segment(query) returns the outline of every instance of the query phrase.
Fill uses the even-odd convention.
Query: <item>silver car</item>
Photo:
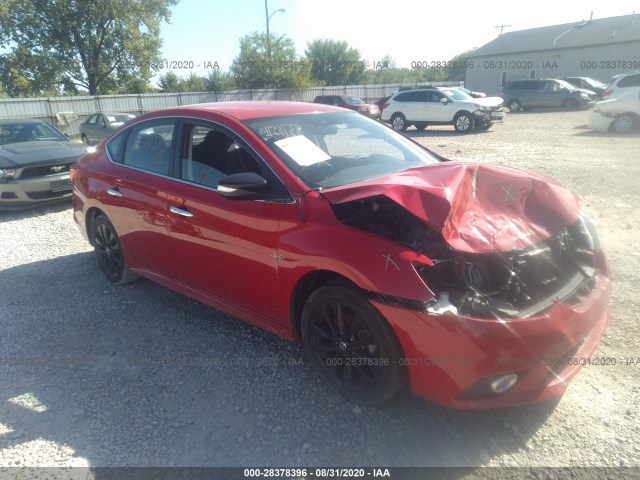
[[[128,113],[95,113],[80,125],[80,135],[82,140],[85,145],[94,145],[104,139],[113,131],[129,120],[135,118],[135,115]]]
[[[20,209],[40,204],[63,200],[71,198],[70,166],[77,161],[84,150],[84,145],[69,140],[66,136],[47,123],[37,120],[0,120],[0,210]]]

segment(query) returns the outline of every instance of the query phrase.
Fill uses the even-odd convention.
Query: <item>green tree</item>
[[[339,41],[327,39],[317,39],[307,44],[306,56],[311,65],[311,74],[312,78],[326,85],[341,85],[358,84],[364,79],[367,66],[358,49],[350,47],[346,41]]]
[[[173,71],[168,71],[166,74],[162,75],[158,78],[158,84],[160,91],[164,93],[177,92],[182,91],[182,87],[181,80]]]
[[[55,65],[51,65],[46,59],[38,55],[31,54],[26,48],[18,46],[10,53],[0,56],[0,81],[5,85],[5,89],[9,96],[14,97],[39,96],[53,96],[57,95],[57,80],[59,72]]]
[[[181,84],[183,88],[182,92],[183,91],[190,92],[202,92],[206,91],[207,83],[207,78],[199,76],[194,72],[190,72],[186,78],[182,80]]]
[[[236,88],[234,78],[229,72],[222,72],[217,68],[210,71],[209,72],[206,78],[206,90],[209,91],[222,92],[232,90]]]
[[[91,95],[108,92],[114,78],[127,82],[134,78],[148,82],[152,75],[154,64],[160,60],[160,27],[163,21],[169,21],[171,13],[169,8],[180,0],[94,0],[83,2],[75,0],[4,0],[0,18],[9,46],[13,48],[12,54],[21,49],[29,51],[34,63],[45,62],[58,72],[59,80],[67,79],[79,87],[87,89]],[[10,14],[3,13],[6,9]]]
[[[270,36],[270,47],[271,55],[269,59],[267,52],[267,39],[266,34],[255,32],[240,39],[240,53],[233,61],[230,71],[238,88],[290,88],[302,90],[308,87],[311,83],[310,74],[310,65],[296,54],[294,43],[291,39],[284,36],[277,38]]]

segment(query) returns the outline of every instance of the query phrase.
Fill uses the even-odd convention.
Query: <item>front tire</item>
[[[415,126],[416,129],[420,131],[421,131],[427,128],[428,125],[425,123],[416,123]]]
[[[377,404],[389,399],[403,387],[407,375],[401,364],[402,350],[396,337],[388,323],[366,298],[353,287],[343,284],[329,284],[319,288],[308,298],[302,313],[302,336],[303,344],[311,363],[329,385],[347,399],[362,404]]]
[[[138,279],[138,275],[132,272],[129,268],[126,261],[120,240],[113,225],[105,215],[99,215],[91,222],[91,241],[100,267],[103,273],[111,283],[122,285]]]
[[[454,126],[456,130],[461,133],[467,133],[473,131],[475,127],[475,120],[471,113],[466,112],[462,112],[458,113],[454,119]]]
[[[618,133],[625,134],[630,132],[634,127],[636,120],[632,115],[628,114],[624,114],[617,116],[612,125],[613,130]]]
[[[391,118],[391,122],[390,120],[391,125],[394,130],[403,132],[407,130],[408,125],[406,119],[404,115],[400,113],[395,113]]]
[[[517,99],[513,99],[507,104],[507,108],[513,113],[522,111],[522,106],[521,102]]]

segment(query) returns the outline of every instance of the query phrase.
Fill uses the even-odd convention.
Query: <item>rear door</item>
[[[108,214],[120,236],[123,248],[135,263],[156,273],[166,276],[170,275],[173,262],[170,241],[167,229],[167,195],[175,181],[171,178],[173,161],[177,136],[177,119],[158,119],[142,122],[111,140],[107,146],[111,161],[117,165],[113,175],[106,176],[102,179],[106,191],[103,197],[108,209]]]

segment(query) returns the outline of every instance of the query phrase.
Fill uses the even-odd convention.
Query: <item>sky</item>
[[[270,13],[282,8],[284,12],[274,13],[269,23],[272,36],[286,35],[293,40],[300,55],[304,54],[307,43],[319,38],[346,40],[350,46],[359,49],[363,57],[371,66],[388,53],[395,59],[398,67],[411,67],[412,62],[448,60],[455,55],[483,45],[500,35],[499,25],[511,25],[503,28],[505,32],[585,20],[593,14],[593,19],[637,13],[640,22],[640,3],[627,0],[588,0],[577,2],[558,0],[538,0],[526,3],[534,8],[523,8],[523,2],[510,0],[486,2],[465,0],[432,2],[417,0],[380,1],[376,0],[267,0]],[[162,55],[169,62],[181,62],[188,67],[193,61],[193,71],[199,75],[205,75],[209,66],[217,64],[222,71],[227,71],[239,51],[239,38],[254,31],[265,32],[265,0],[181,0],[172,10],[171,24],[164,24],[161,31],[163,42]],[[177,75],[185,76],[190,72],[189,68],[172,69]],[[165,69],[158,73],[163,74],[169,70]]]

